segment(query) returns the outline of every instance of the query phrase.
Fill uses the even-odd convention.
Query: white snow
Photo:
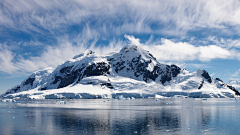
[[[152,62],[150,63],[149,63],[147,68],[151,73],[153,71],[154,67],[156,64],[157,63]]]
[[[147,83],[143,81],[140,81],[129,78],[117,76],[118,77],[100,76],[93,76],[84,78],[80,83],[73,86],[66,87],[59,89],[55,89],[40,91],[37,90],[37,88],[31,90],[7,95],[6,98],[12,98],[17,97],[35,99],[50,99],[79,98],[113,98],[114,94],[116,98],[121,99],[129,97],[138,98],[145,98],[149,97],[158,98],[163,98],[167,96],[173,97],[176,95],[187,96],[194,95],[194,97],[206,98],[206,97],[210,98],[212,97],[219,98],[230,97],[234,97],[234,92],[228,89],[224,88],[218,89],[214,84],[210,84],[204,85],[201,91],[194,87],[195,86],[194,81],[200,79],[193,75],[195,74],[190,72],[189,76],[183,75],[179,77],[184,79],[180,81],[176,81],[175,87],[174,91],[169,83],[165,86],[155,82]],[[102,86],[98,84],[109,82],[109,80],[115,89],[110,89],[105,86]],[[188,87],[185,89],[183,89],[183,86]],[[179,80],[178,77],[175,80]],[[186,86],[187,83],[190,86]]]

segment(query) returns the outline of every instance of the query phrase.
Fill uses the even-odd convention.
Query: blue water
[[[59,134],[85,134],[89,135],[94,134],[149,134],[224,134],[240,134],[239,125],[240,127],[240,100],[220,99],[197,100],[195,99],[166,99],[157,101],[153,99],[117,100],[89,99],[85,99],[81,100],[66,100],[66,104],[55,104],[60,100],[18,100],[14,103],[8,103],[0,102],[0,134],[7,135],[15,134],[20,135],[25,135],[40,134],[44,135]]]

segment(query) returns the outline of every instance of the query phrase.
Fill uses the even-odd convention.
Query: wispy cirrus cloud
[[[232,76],[233,77],[237,77],[239,75],[240,71],[240,69],[236,71]]]
[[[87,23],[91,29],[94,29],[100,33],[109,34],[107,33],[116,34],[122,34],[129,33],[129,34],[138,33],[179,35],[186,35],[190,31],[197,31],[205,28],[216,30],[221,33],[230,35],[235,34],[239,34],[239,23],[240,11],[238,7],[240,7],[240,2],[236,0],[223,1],[225,0],[213,1],[206,0],[200,1],[191,1],[187,0],[183,1],[158,1],[154,0],[146,1],[139,1],[135,0],[129,1],[125,0],[119,1],[101,1],[97,0],[91,1],[76,0],[71,2],[62,0],[50,1],[45,0],[39,1],[35,0],[29,1],[28,0],[16,1],[9,0],[1,2],[0,19],[0,25],[3,28],[9,28],[15,31],[21,31],[31,33],[35,32],[45,34],[57,35],[66,32],[73,25],[80,25],[85,28]]]
[[[209,44],[214,44],[222,47],[231,48],[240,48],[240,40],[238,39],[225,38],[221,37],[214,36],[210,36],[205,40],[209,42],[205,42]]]
[[[0,44],[0,66],[1,64],[0,69],[0,71],[8,73],[11,73],[9,74],[13,73],[13,71],[17,70],[17,68],[12,61],[13,61],[14,57],[15,57],[12,51],[11,51],[7,48],[8,47],[2,44]]]

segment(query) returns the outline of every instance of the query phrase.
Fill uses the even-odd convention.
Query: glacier
[[[55,68],[50,67],[40,71],[36,71],[19,84],[8,90],[0,96],[2,98],[17,98],[40,99],[82,99],[111,98],[123,97],[124,98],[146,98],[173,97],[179,95],[186,97],[199,98],[231,98],[236,97],[240,94],[234,87],[227,84],[218,78],[213,79],[209,75],[207,71],[199,69],[196,71],[191,73],[185,69],[182,69],[174,64],[170,65],[159,63],[153,55],[148,51],[142,49],[140,45],[125,45],[119,52],[115,52],[102,56],[97,54],[91,50],[88,50],[84,53],[75,56]]]

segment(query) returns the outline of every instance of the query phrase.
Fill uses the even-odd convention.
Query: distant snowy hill
[[[126,45],[118,52],[112,53],[105,56],[100,56],[89,50],[82,54],[78,55],[55,68],[48,68],[44,70],[35,72],[20,84],[8,90],[5,94],[1,95],[2,97],[9,98],[19,97],[26,98],[85,98],[112,98],[122,95],[125,97],[132,97],[136,98],[147,97],[167,96],[182,95],[192,97],[222,97],[233,97],[240,94],[235,88],[226,84],[218,78],[214,79],[210,77],[206,70],[200,70],[200,69],[192,73],[180,68],[175,65],[167,65],[159,63],[150,52],[143,50],[140,46],[134,45]]]

